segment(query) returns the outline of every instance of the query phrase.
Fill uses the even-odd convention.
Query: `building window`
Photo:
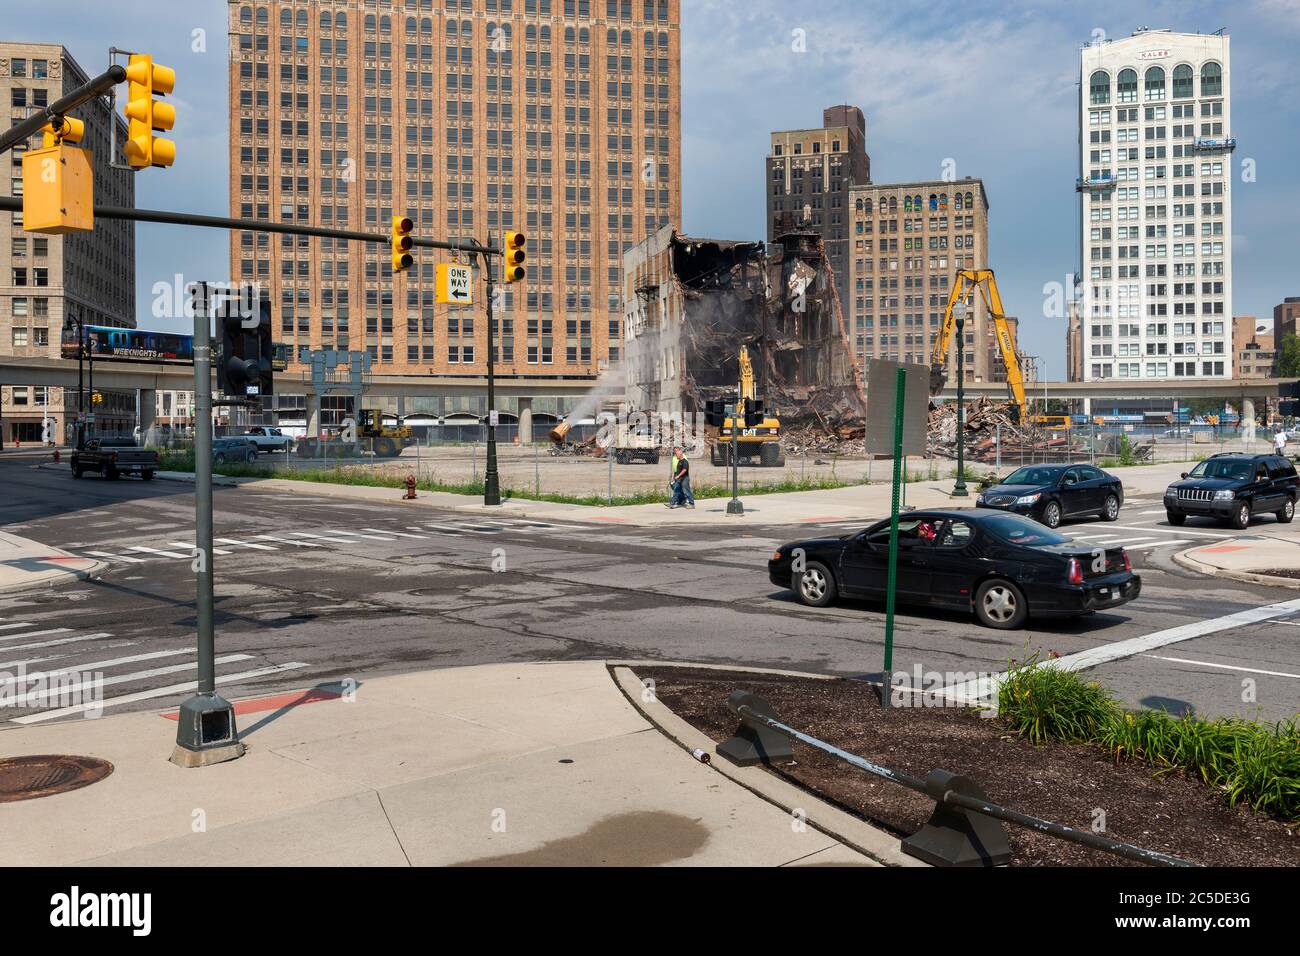
[[[1173,88],[1172,93],[1174,99],[1185,99],[1193,97],[1193,71],[1191,66],[1184,64],[1175,68],[1173,72]]]
[[[1222,95],[1222,68],[1218,63],[1210,62],[1203,65],[1201,71],[1201,97],[1216,97]]]
[[[1108,73],[1099,70],[1093,73],[1090,78],[1090,101],[1092,105],[1104,105],[1110,103],[1110,78]]]
[[[1137,102],[1137,72],[1132,69],[1124,69],[1117,76],[1117,102],[1122,103]]]

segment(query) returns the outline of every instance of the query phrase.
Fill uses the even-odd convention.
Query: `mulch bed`
[[[638,667],[637,678],[654,680],[657,698],[687,722],[718,742],[732,735],[738,723],[725,707],[727,695],[740,688],[765,698],[783,722],[875,763],[922,778],[934,768],[967,775],[980,784],[994,803],[1067,825],[1091,829],[1095,807],[1105,811],[1105,836],[1202,864],[1214,866],[1300,866],[1300,833],[1277,820],[1227,805],[1220,790],[1174,770],[1160,775],[1141,761],[1114,761],[1098,746],[1054,743],[1036,747],[1013,735],[1003,722],[956,708],[897,708],[882,712],[876,688],[859,681],[801,678],[676,667]],[[916,831],[932,814],[932,799],[868,774],[796,741],[793,764],[767,768],[819,797],[903,837]],[[1124,858],[1007,824],[1013,865],[1136,866]]]
[[[1272,576],[1293,579],[1300,579],[1300,569],[1296,568],[1275,568],[1273,569],[1250,569],[1248,573],[1266,576]]]

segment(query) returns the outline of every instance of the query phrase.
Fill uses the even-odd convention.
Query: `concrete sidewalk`
[[[1278,570],[1300,571],[1300,539],[1280,536],[1274,533],[1246,533],[1229,540],[1211,543],[1182,551],[1174,556],[1175,562],[1195,572],[1246,582],[1296,589],[1300,589],[1300,578],[1289,578],[1267,573]]]
[[[249,750],[240,760],[201,769],[182,769],[168,762],[177,726],[165,713],[152,712],[0,730],[0,755],[69,754],[104,758],[116,768],[106,779],[78,790],[5,804],[5,861],[12,865],[486,865],[877,865],[871,858],[812,827],[793,826],[790,813],[702,763],[657,730],[627,699],[602,662],[491,665],[438,670],[363,681],[354,692],[293,705],[302,695],[282,695],[238,704],[240,730]],[[882,858],[895,863],[897,838],[878,833]]]
[[[101,572],[108,562],[74,556],[65,551],[5,532],[0,531],[0,594],[58,585],[77,580],[83,580]]]
[[[667,509],[661,504],[602,507],[508,498],[500,507],[486,507],[479,499],[457,494],[420,491],[415,501],[402,501],[403,489],[272,478],[215,478],[214,482],[225,485],[392,504],[404,508],[430,507],[448,509],[486,517],[496,514],[540,520],[571,521],[639,527],[684,526],[704,523],[737,526],[749,523],[796,525],[802,523],[834,521],[874,521],[889,514],[891,499],[890,481],[822,490],[742,496],[745,512],[741,517],[726,514],[726,498],[699,499],[696,509]],[[1126,496],[1159,494],[1192,465],[1177,462],[1109,469],[1124,482]],[[907,484],[905,503],[920,508],[949,507],[973,507],[978,491],[975,482],[968,482],[969,498],[951,498],[952,478],[941,478]],[[193,482],[193,474],[161,472],[159,478]],[[889,462],[879,462],[880,475],[888,475]],[[46,464],[44,468],[67,468],[63,465]],[[1003,468],[1004,474],[1014,469],[1010,463]]]

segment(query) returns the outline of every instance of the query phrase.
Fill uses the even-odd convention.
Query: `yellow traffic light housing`
[[[509,283],[522,281],[527,274],[523,264],[526,258],[525,248],[526,242],[526,237],[522,232],[508,231],[505,233],[504,250],[504,281]]]
[[[413,256],[409,253],[413,246],[413,240],[411,234],[413,227],[413,220],[409,217],[393,215],[392,220],[391,242],[392,248],[392,269],[394,274],[405,271],[413,264]]]
[[[49,146],[25,152],[22,158],[23,180],[23,229],[29,232],[51,234],[93,230],[93,173],[89,153],[85,150],[64,144],[47,123],[45,134]],[[69,121],[79,126],[81,122],[65,120],[64,138],[71,138],[66,129]],[[80,130],[73,130],[72,135],[80,136]]]
[[[128,125],[128,138],[124,148],[130,167],[138,169],[150,166],[165,167],[172,165],[176,151],[173,141],[153,136],[153,132],[172,130],[175,119],[175,108],[170,104],[155,100],[154,96],[169,95],[174,89],[175,71],[167,67],[154,64],[151,56],[143,54],[131,54],[126,70],[128,85],[128,99],[124,110]]]
[[[84,122],[78,119],[67,117],[61,117],[57,129],[52,121],[40,129],[43,134],[43,147],[48,148],[63,143],[78,143],[84,138]]]

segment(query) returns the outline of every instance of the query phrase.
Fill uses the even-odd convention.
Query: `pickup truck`
[[[101,477],[115,480],[125,474],[135,475],[145,480],[152,480],[159,467],[159,456],[157,451],[138,447],[131,438],[93,438],[86,441],[83,447],[72,452],[71,467],[74,478],[81,479],[86,472],[98,472]]]
[[[294,445],[294,439],[290,436],[284,435],[279,428],[260,426],[250,427],[241,437],[248,439],[256,446],[259,453],[263,453],[279,451],[288,454]]]

